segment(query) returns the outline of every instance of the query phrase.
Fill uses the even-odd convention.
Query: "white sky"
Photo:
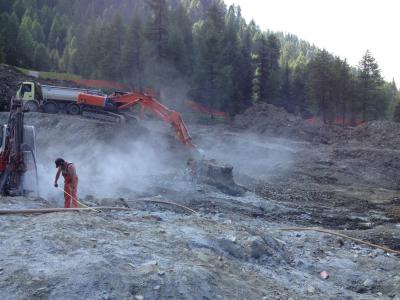
[[[227,5],[234,3],[241,6],[243,16],[248,22],[252,19],[264,30],[280,31],[295,34],[299,37],[342,58],[346,58],[350,65],[356,66],[364,53],[369,48],[379,65],[385,79],[390,81],[394,78],[398,87],[400,86],[400,0],[395,0],[224,0]]]

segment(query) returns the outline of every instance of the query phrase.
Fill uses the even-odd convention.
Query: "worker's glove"
[[[58,184],[56,183],[55,182],[54,187],[58,188]]]

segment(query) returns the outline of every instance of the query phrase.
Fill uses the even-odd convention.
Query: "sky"
[[[252,19],[264,30],[280,31],[288,33],[292,33],[318,47],[326,50],[347,60],[350,65],[356,66],[368,48],[378,63],[383,75],[386,80],[390,81],[394,78],[398,87],[400,86],[400,0],[394,0],[225,0],[226,5],[235,4],[241,6],[243,16],[248,22]]]

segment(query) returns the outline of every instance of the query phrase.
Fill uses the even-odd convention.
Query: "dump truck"
[[[81,93],[100,95],[103,93],[99,90],[95,90],[82,88],[74,88],[57,86],[43,85],[37,82],[27,81],[20,83],[16,95],[16,100],[22,101],[25,110],[28,111],[35,112],[42,111],[48,113],[54,113],[63,112],[74,115],[80,114],[79,106],[76,104],[78,96]]]

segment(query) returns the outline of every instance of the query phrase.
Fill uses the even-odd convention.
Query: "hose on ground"
[[[355,238],[349,236],[338,232],[316,227],[285,227],[281,228],[277,228],[272,230],[285,231],[312,231],[329,234],[337,236],[354,241],[354,242],[370,246],[371,247],[383,250],[390,253],[400,254],[400,251],[392,249],[389,248],[384,246],[371,243],[370,242]]]
[[[130,208],[118,207],[95,207],[93,208],[52,208],[30,209],[23,209],[15,210],[11,209],[5,210],[0,210],[0,215],[17,214],[34,214],[44,213],[65,212],[85,211],[102,210],[109,210],[124,211],[128,211],[132,210]]]

